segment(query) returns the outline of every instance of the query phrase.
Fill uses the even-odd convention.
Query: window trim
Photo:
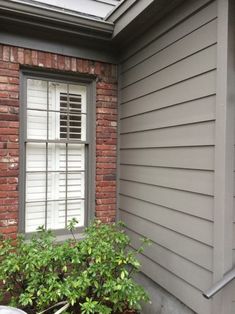
[[[81,75],[77,73],[71,74],[47,71],[43,69],[37,70],[29,68],[22,68],[20,72],[20,92],[19,96],[20,100],[19,117],[19,150],[20,154],[19,167],[19,232],[24,233],[29,236],[35,232],[25,233],[25,199],[26,165],[25,135],[27,124],[23,123],[26,119],[27,91],[27,79],[42,79],[46,81],[54,81],[59,83],[74,84],[82,85],[87,87],[87,140],[81,142],[85,144],[86,151],[85,168],[87,171],[85,179],[85,214],[84,212],[85,222],[84,227],[75,228],[77,233],[82,233],[84,229],[88,224],[89,221],[95,217],[95,183],[96,161],[96,92],[96,75]],[[70,233],[65,229],[59,229],[57,230],[53,230],[54,234],[59,235],[65,235]],[[73,140],[69,143],[75,143]],[[89,149],[86,148],[89,144]]]

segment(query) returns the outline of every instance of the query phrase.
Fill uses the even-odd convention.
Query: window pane
[[[26,146],[26,171],[46,171],[46,144],[44,143],[27,143]]]
[[[65,229],[65,218],[63,219],[61,219],[60,214],[61,210],[64,214],[65,212],[65,202],[64,200],[62,201],[48,201],[47,206],[47,228],[50,229],[54,230],[59,229]]]
[[[71,171],[80,171],[85,169],[85,161],[84,163],[85,157],[85,145],[83,144],[68,144],[68,170]]]
[[[45,172],[37,173],[33,172],[35,173],[26,173],[26,202],[35,201],[41,201],[46,200],[46,174]]]
[[[84,201],[82,200],[70,200],[69,202],[68,200],[67,209],[68,209],[67,214],[67,224],[72,218],[76,218],[78,221],[77,227],[85,226],[83,225],[85,224],[84,217]]]
[[[48,139],[51,140],[59,140],[60,138],[60,112],[48,112]]]
[[[27,138],[29,139],[46,140],[47,138],[47,112],[45,111],[31,110],[27,110]]]
[[[48,171],[66,171],[66,144],[56,143],[49,143],[48,146]]]
[[[69,84],[69,93],[72,94],[77,94],[81,95],[81,111],[82,113],[86,113],[87,110],[86,105],[86,98],[87,88],[84,86],[72,84]]]
[[[48,176],[48,181],[47,199],[50,200],[59,200],[63,199],[63,201],[66,197],[66,173],[54,172],[50,173],[49,171],[47,178]]]
[[[87,111],[86,104],[87,103],[86,96],[87,91],[85,86],[75,85],[70,84],[69,87],[70,105],[69,103],[70,109],[70,120],[69,118],[70,124],[70,136],[71,140],[76,138],[76,134],[80,134],[80,140],[85,141],[86,139],[86,115]],[[80,117],[78,117],[79,112],[80,113]],[[73,127],[77,127],[76,129]]]
[[[26,203],[26,209],[25,207],[26,213],[26,220],[25,231],[27,232],[31,232],[36,231],[39,226],[45,226],[45,202],[36,202],[34,203]]]
[[[59,140],[60,138],[60,94],[62,93],[66,95],[67,95],[67,91],[68,89],[67,84],[63,84],[54,82],[50,82],[49,85],[49,111],[50,109],[49,116],[49,121],[48,126],[49,136],[48,136],[50,140]]]
[[[68,173],[67,192],[67,197],[70,198],[84,198],[85,191],[84,190],[84,174],[83,172],[81,173]]]
[[[39,110],[47,110],[47,82],[45,81],[32,79],[28,79],[27,82],[27,108],[35,109]]]

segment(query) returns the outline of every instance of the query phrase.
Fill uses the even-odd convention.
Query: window
[[[23,184],[24,195],[22,204],[24,217],[23,228],[26,233],[33,232],[40,226],[44,225],[47,229],[62,230],[66,228],[68,221],[75,217],[79,222],[77,227],[83,227],[86,222],[87,194],[87,162],[88,158],[89,142],[87,138],[87,85],[83,84],[61,82],[54,80],[49,80],[38,78],[26,78],[25,90],[25,100],[23,114],[23,138],[22,142],[24,159]]]

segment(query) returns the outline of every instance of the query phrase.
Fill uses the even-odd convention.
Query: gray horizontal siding
[[[204,268],[208,270],[212,270],[212,250],[211,246],[202,243],[185,236],[172,230],[156,224],[152,222],[142,218],[135,215],[130,214],[120,209],[120,218],[127,224],[127,228],[134,231],[139,234],[150,239],[154,242],[157,243],[163,247],[168,249],[187,259]]]
[[[181,278],[198,289],[202,290],[207,289],[210,284],[212,280],[212,273],[204,268],[201,267],[185,258],[166,248],[152,241],[151,246],[146,246],[144,253],[145,256],[155,262],[162,267],[169,270],[170,272],[175,274],[177,277]],[[126,229],[126,232],[131,239],[132,247],[136,250],[142,243],[140,237],[141,235],[129,229]]]
[[[213,196],[214,190],[214,173],[211,171],[189,170],[187,169],[173,169],[157,167],[135,166],[125,165],[121,165],[120,170],[120,176],[122,180],[143,183],[149,185],[151,185],[192,192],[204,194]]]
[[[131,198],[124,195],[120,197],[120,209],[130,214],[134,215],[152,222],[156,224],[167,228],[183,235],[186,235],[191,238],[212,246],[212,231],[213,223],[197,217],[190,215],[168,208],[154,204]],[[197,231],[200,230],[200,233]]]
[[[213,146],[198,146],[196,147],[175,147],[157,148],[123,149],[121,151],[121,165],[134,165],[158,167],[173,168],[184,168],[188,169],[209,170],[214,170],[214,150]],[[199,158],[195,158],[196,155]]]
[[[207,122],[203,123],[198,123],[180,126],[160,129],[151,130],[147,130],[140,132],[136,132],[124,134],[121,134],[121,148],[132,148],[155,147],[164,147],[187,146],[193,146],[214,145],[214,122]]]
[[[167,87],[188,79],[202,74],[212,70],[216,68],[216,45],[214,45],[197,53],[170,66],[159,72],[153,74],[144,78],[143,80],[135,82],[126,88],[122,89],[122,104],[132,100],[157,91],[163,89]]]
[[[187,102],[198,99],[201,99],[215,94],[216,86],[216,71],[211,71],[200,75],[196,77],[189,78],[189,79],[168,87],[162,90],[154,91],[150,94],[142,95],[142,97],[133,99],[125,104],[121,103],[121,107],[120,109],[122,118],[162,108]]]
[[[211,96],[206,98],[194,100],[177,105],[159,109],[125,118],[121,119],[121,131],[123,134],[138,131],[167,127],[199,122],[209,121],[215,119],[215,96]],[[182,111],[184,113],[182,116]]]
[[[165,19],[144,36],[140,38],[123,52],[123,60],[120,71],[120,179],[119,216],[126,224],[126,230],[131,239],[133,248],[139,246],[139,236],[146,236],[154,242],[141,257],[144,273],[177,297],[196,312],[206,314],[211,312],[211,302],[202,299],[201,291],[212,284],[213,251],[214,168],[215,122],[216,87],[217,31],[216,2],[201,0],[183,3],[180,22],[180,7]]]
[[[202,297],[202,293],[199,289],[195,289],[193,286],[188,284],[183,280],[175,275],[175,274],[160,266],[152,260],[142,255],[140,258],[141,263],[143,264],[142,271],[149,277],[171,293],[173,295],[187,305],[197,313],[200,314],[211,313],[211,304],[209,301]]]
[[[122,80],[121,84],[122,88],[123,88],[156,72],[160,71],[169,66],[179,62],[179,61],[187,58],[201,50],[203,50],[216,43],[216,25],[217,23],[215,19],[213,21],[196,30],[187,36],[183,38],[175,43],[161,50],[157,53],[151,56],[122,73]]]
[[[187,3],[182,7],[172,13],[170,19],[164,19],[161,24],[157,24],[134,43],[133,43],[123,51],[122,62],[122,70],[124,71],[143,60],[171,44],[181,39],[197,29],[215,19],[217,12],[217,5],[215,1],[205,7],[201,10],[199,9],[209,2],[208,0],[197,0],[189,6]]]
[[[183,191],[181,190],[149,185],[142,183],[121,180],[120,185],[120,193],[123,195],[153,203],[162,206],[176,210],[195,216],[205,219],[209,220],[213,220],[213,197],[205,195]]]

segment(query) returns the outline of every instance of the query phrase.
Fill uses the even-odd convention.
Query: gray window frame
[[[85,222],[84,227],[75,228],[77,233],[82,233],[90,220],[94,218],[95,214],[95,182],[96,148],[95,142],[96,126],[96,77],[92,75],[69,74],[63,73],[52,72],[44,70],[39,70],[24,68],[20,70],[20,110],[19,115],[20,123],[19,151],[20,149],[19,172],[19,233],[25,233],[25,203],[26,161],[25,138],[27,123],[23,123],[27,118],[26,114],[27,98],[27,80],[30,79],[43,79],[42,80],[68,84],[78,84],[87,87],[87,108],[86,133],[87,131],[86,141],[81,141],[82,144],[85,144],[85,167],[86,171],[85,178],[85,214],[84,212]],[[54,234],[60,236],[69,234],[68,230],[64,229],[59,229],[57,230],[53,230]],[[71,140],[69,143],[78,143],[78,141]],[[26,236],[30,236],[34,232],[29,232]]]

